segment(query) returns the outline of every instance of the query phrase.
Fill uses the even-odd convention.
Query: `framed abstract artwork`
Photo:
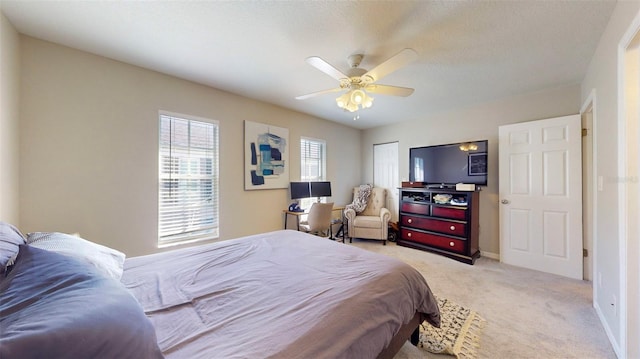
[[[288,129],[280,127],[249,121],[245,121],[244,135],[245,173],[245,190],[256,190],[265,189],[288,188],[289,182],[289,158]]]

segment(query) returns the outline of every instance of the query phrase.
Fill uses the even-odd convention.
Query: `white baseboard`
[[[483,251],[481,251],[481,255],[482,257],[486,257],[491,259],[500,260],[500,255],[495,253]]]
[[[603,314],[601,309],[598,304],[594,300],[593,306],[603,327],[612,346],[617,357],[622,358],[620,349],[619,345],[614,336]]]

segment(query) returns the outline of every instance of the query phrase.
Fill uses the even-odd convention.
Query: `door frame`
[[[597,125],[596,96],[596,90],[592,89],[589,95],[583,104],[580,111],[581,118],[586,113],[591,113],[591,129],[590,127],[592,139],[591,144],[592,149],[591,164],[591,188],[587,188],[583,186],[583,192],[587,191],[591,191],[591,218],[593,219],[591,225],[592,253],[589,253],[592,259],[592,271],[591,275],[592,281],[593,303],[596,303],[597,293],[596,287],[597,259],[598,238],[597,233],[597,219],[598,214],[597,210],[598,190],[598,183],[603,180],[598,178],[597,173],[598,164],[597,159]]]
[[[619,315],[620,337],[620,350],[623,357],[636,356],[640,354],[640,344],[628,342],[628,338],[638,337],[640,333],[640,324],[637,316],[631,320],[627,319],[630,307],[637,314],[640,288],[637,271],[638,265],[638,257],[629,252],[629,247],[633,250],[638,248],[638,242],[631,243],[629,236],[638,236],[637,231],[629,233],[629,223],[638,219],[630,215],[629,206],[640,206],[640,198],[631,198],[627,195],[633,175],[637,176],[637,173],[628,173],[630,166],[627,144],[631,142],[638,143],[640,136],[637,132],[628,131],[629,125],[632,120],[628,112],[630,107],[627,103],[626,98],[628,88],[625,79],[627,75],[626,67],[627,55],[630,49],[640,45],[634,44],[640,34],[640,11],[635,17],[619,42],[617,54],[618,128],[618,177],[619,181],[618,202],[619,255],[620,287]]]

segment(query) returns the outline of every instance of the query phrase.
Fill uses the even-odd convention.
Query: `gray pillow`
[[[77,258],[25,245],[20,250],[13,269],[0,283],[0,358],[106,358],[129,359],[158,359],[163,357],[158,345],[154,327],[133,295],[117,280],[106,276],[92,265]]]
[[[26,241],[29,246],[35,247],[82,259],[92,264],[106,275],[110,276],[119,281],[123,272],[123,266],[125,259],[125,254],[119,251],[84,239],[76,236],[57,232],[34,232],[27,235]]]
[[[7,266],[12,264],[18,253],[20,245],[25,244],[25,237],[16,227],[8,223],[0,221],[0,274],[4,274]]]

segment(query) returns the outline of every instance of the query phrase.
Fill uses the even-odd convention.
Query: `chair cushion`
[[[354,227],[363,228],[373,228],[378,229],[382,228],[382,222],[380,217],[378,216],[371,216],[360,215],[356,216],[353,222]]]
[[[380,210],[385,207],[386,203],[386,189],[379,187],[374,187],[371,191],[367,205],[363,212],[362,212],[357,215],[374,216],[380,216]]]

